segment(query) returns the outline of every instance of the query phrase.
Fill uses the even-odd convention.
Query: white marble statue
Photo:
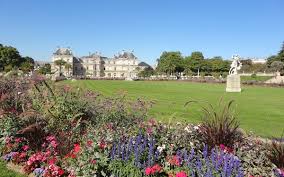
[[[240,57],[237,55],[233,55],[232,58],[233,60],[230,66],[231,67],[229,71],[229,75],[236,75],[238,70],[240,70],[242,66],[242,63],[240,61]]]

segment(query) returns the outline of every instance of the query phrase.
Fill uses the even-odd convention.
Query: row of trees
[[[182,52],[176,51],[174,52],[163,52],[159,59],[158,60],[158,65],[156,69],[157,73],[164,73],[168,75],[176,75],[182,72],[187,75],[191,75],[198,72],[202,72],[206,74],[215,73],[219,73],[228,72],[230,67],[230,62],[231,61],[223,60],[223,58],[219,56],[208,59],[205,59],[202,53],[203,52],[192,52],[190,56],[187,56],[183,57],[181,53]]]
[[[198,51],[192,52],[190,56],[182,56],[181,52],[177,51],[171,52],[163,52],[158,60],[158,65],[155,71],[148,69],[139,75],[148,75],[152,73],[157,73],[171,75],[178,75],[183,72],[186,75],[195,75],[199,72],[208,75],[216,75],[214,76],[222,75],[226,75],[230,68],[231,61],[225,60],[219,56],[211,58],[205,59],[202,53]],[[251,59],[241,61],[243,66],[240,72],[252,73],[259,72],[274,72],[279,71],[283,73],[284,71],[284,42],[281,49],[276,56],[274,55],[268,58],[266,63],[253,63]]]
[[[9,46],[5,46],[1,44],[0,45],[0,71],[4,71],[6,72],[10,71],[15,68],[19,68],[21,70],[25,73],[27,73],[34,69],[34,60],[30,57],[22,57],[17,49],[13,47]]]

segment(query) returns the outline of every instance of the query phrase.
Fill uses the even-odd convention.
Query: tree
[[[65,63],[64,66],[66,70],[67,68],[68,76],[70,76],[69,70],[72,69],[72,65],[69,63]]]
[[[272,63],[270,69],[275,72],[278,71],[280,72],[284,70],[284,63],[280,61],[275,61],[273,62]]]
[[[284,62],[284,41],[281,48],[281,49],[278,54],[278,57],[279,61]]]
[[[190,58],[193,60],[204,60],[204,56],[203,56],[202,52],[196,51],[194,52],[192,52]]]
[[[178,51],[176,52],[163,52],[159,59],[159,64],[158,62],[157,70],[160,72],[165,73],[169,75],[171,75],[175,73],[182,72],[184,69],[184,65],[183,58],[180,52]]]
[[[20,69],[25,73],[27,73],[33,70],[34,68],[34,60],[30,57],[22,57],[21,60]]]
[[[154,70],[152,70],[154,69],[150,67],[146,67],[146,68],[138,73],[139,78],[140,77],[145,77],[143,78],[148,77],[149,77],[155,74]]]
[[[50,74],[51,72],[51,65],[48,63],[43,66],[39,68],[39,73],[42,74],[47,75],[45,74]]]
[[[54,60],[54,64],[58,66],[59,66],[59,76],[63,75],[62,74],[61,69],[62,71],[62,66],[66,64],[66,61],[62,60],[64,59],[60,59],[55,61]]]
[[[0,64],[7,72],[7,68],[9,68],[11,69],[15,67],[19,67],[21,63],[21,57],[17,49],[9,46],[3,46],[1,43],[0,48]]]
[[[33,70],[34,66],[32,63],[26,61],[22,63],[21,62],[20,68],[23,72],[24,73],[26,74]]]

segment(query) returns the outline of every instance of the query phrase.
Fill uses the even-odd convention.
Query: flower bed
[[[226,105],[219,111],[211,106],[207,107],[203,105],[204,115],[202,123],[197,125],[183,123],[167,124],[147,118],[147,111],[151,104],[140,99],[133,101],[125,100],[123,94],[117,97],[108,98],[90,91],[78,91],[67,86],[61,87],[55,86],[40,78],[34,78],[33,80],[25,81],[15,79],[7,80],[0,80],[0,129],[0,136],[1,140],[0,153],[5,161],[23,166],[25,173],[48,177],[111,176],[167,176],[171,177],[208,176],[232,177],[255,176],[284,176],[282,157],[284,153],[283,143],[279,142],[269,145],[257,139],[251,135],[244,135],[238,127],[237,119],[231,113],[230,108],[231,102]]]

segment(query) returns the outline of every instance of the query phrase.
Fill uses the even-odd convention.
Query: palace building
[[[56,77],[62,75],[68,77],[73,77],[104,78],[133,78],[137,77],[138,72],[146,68],[151,66],[145,63],[140,61],[132,52],[128,52],[124,51],[117,55],[112,58],[102,56],[98,53],[91,54],[87,56],[79,57],[75,57],[72,52],[70,48],[59,48],[53,53],[52,57],[51,68]]]

